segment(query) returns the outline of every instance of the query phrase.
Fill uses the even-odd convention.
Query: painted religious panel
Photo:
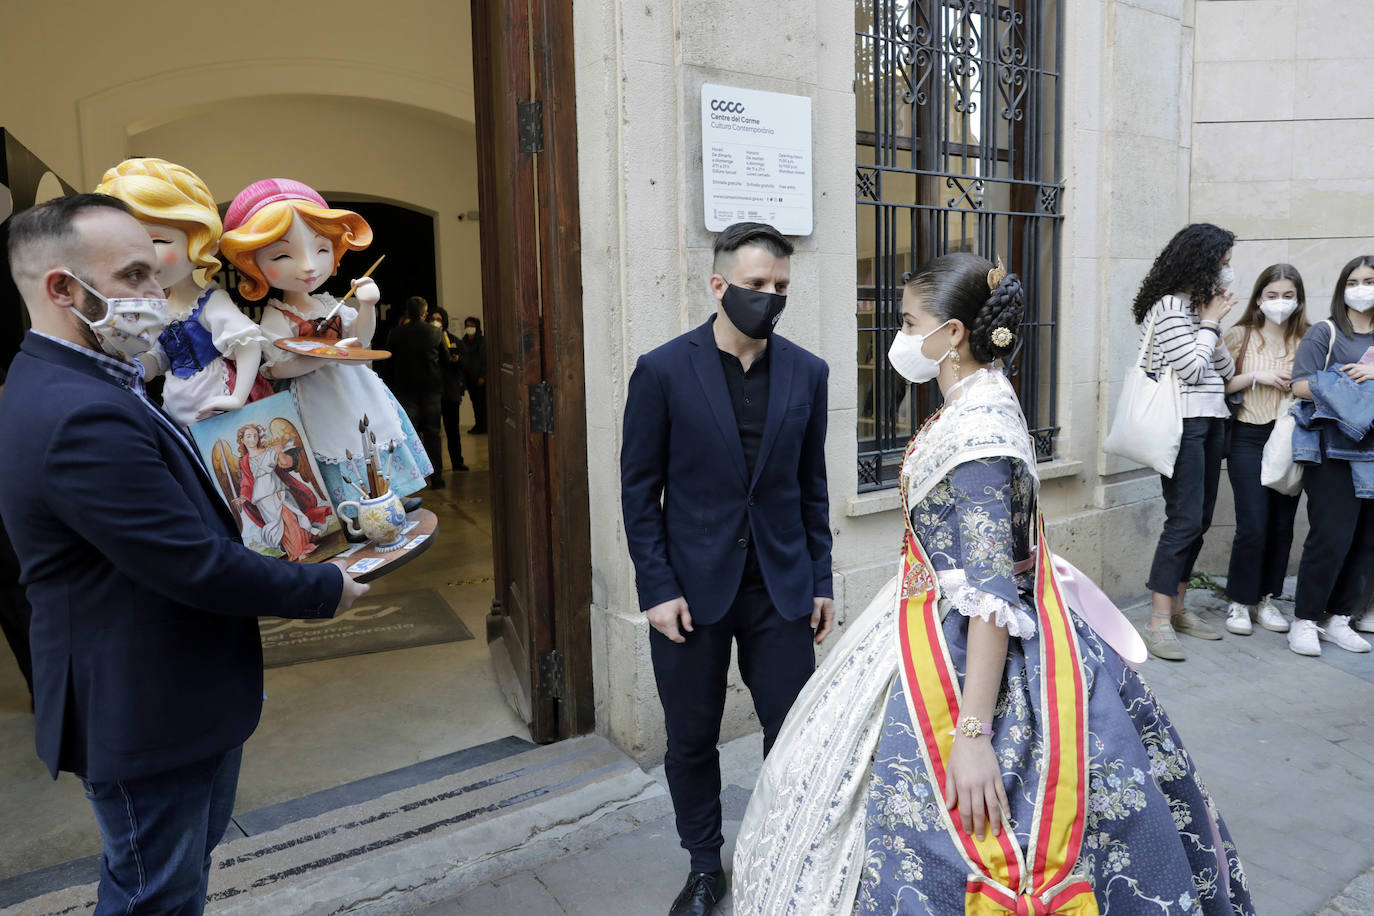
[[[301,562],[316,562],[334,556],[347,546],[308,441],[303,424],[289,392],[283,392],[189,426],[192,436],[238,521],[244,543],[261,554]]]

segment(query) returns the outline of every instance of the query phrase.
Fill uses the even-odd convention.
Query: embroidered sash
[[[943,824],[969,867],[965,911],[969,916],[1098,916],[1099,911],[1090,884],[1071,873],[1081,847],[1086,812],[1087,772],[1087,697],[1078,642],[1052,563],[1042,517],[1037,510],[1035,599],[1038,619],[1045,754],[1027,855],[1023,857],[1017,838],[1004,817],[998,836],[987,830],[982,841],[964,831],[960,821],[943,812]],[[920,734],[921,754],[935,792],[943,792],[954,727],[959,717],[961,690],[944,636],[938,607],[939,591],[934,568],[911,528],[908,481],[902,480],[901,490],[905,527],[901,583],[897,596],[900,670],[912,723]],[[909,454],[922,435],[918,434],[907,449]]]

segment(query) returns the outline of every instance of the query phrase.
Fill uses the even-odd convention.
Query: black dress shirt
[[[749,476],[752,481],[766,421],[769,392],[769,366],[768,353],[766,348],[745,371],[739,358],[720,349],[719,353],[735,416]],[[744,585],[756,586],[762,584],[762,576],[753,539],[750,537],[743,580]]]

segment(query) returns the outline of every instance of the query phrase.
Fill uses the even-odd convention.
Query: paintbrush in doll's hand
[[[319,320],[322,326],[330,321],[335,315],[346,300],[354,295],[361,280],[366,279],[370,276],[385,258],[385,253],[370,266],[367,271],[352,284],[345,296],[337,300],[335,307],[322,319]]]

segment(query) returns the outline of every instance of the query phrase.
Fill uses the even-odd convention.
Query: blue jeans
[[[1169,596],[1176,595],[1180,584],[1186,584],[1191,577],[1194,564],[1203,545],[1203,538],[1210,525],[1217,496],[1222,456],[1225,445],[1225,421],[1218,418],[1184,418],[1179,450],[1172,477],[1160,477],[1165,504],[1166,517],[1151,567],[1147,587],[1150,591]]]
[[[224,754],[168,772],[130,780],[92,783],[82,780],[94,811],[104,847],[95,916],[162,914],[170,916],[200,916],[204,911],[212,851],[228,826],[234,802],[242,752],[241,746]]]

